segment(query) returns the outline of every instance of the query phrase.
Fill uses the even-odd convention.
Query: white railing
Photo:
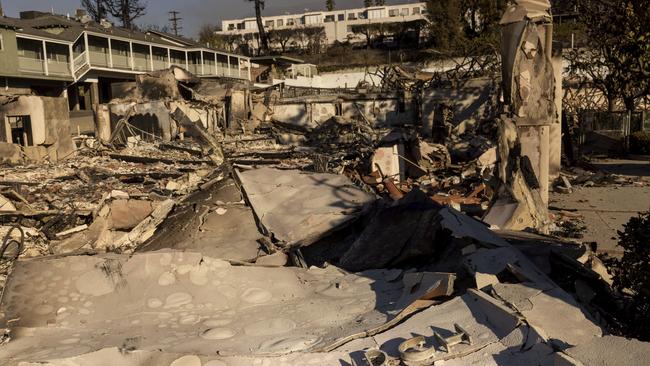
[[[81,69],[85,66],[86,66],[88,62],[87,61],[86,51],[82,53],[74,59],[73,63],[74,67],[74,72],[75,74]]]

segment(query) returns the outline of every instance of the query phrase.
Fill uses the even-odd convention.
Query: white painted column
[[[69,47],[70,66],[70,71],[73,78],[76,82],[75,70],[75,66],[74,63],[75,59],[74,55],[73,46],[74,45],[70,44]]]
[[[188,53],[189,52],[185,51],[185,60],[186,70],[189,71],[189,62]]]
[[[111,38],[108,38],[108,43],[109,61],[109,67],[112,68],[113,68],[113,64],[112,49],[112,45]]]
[[[233,76],[232,75],[231,58],[231,57],[228,53],[227,58],[228,74],[229,77]]]
[[[45,75],[49,75],[49,70],[48,59],[46,43],[45,41],[42,41],[43,52],[43,56],[44,60],[43,59],[44,65],[44,69]]]
[[[238,57],[237,60],[237,64],[238,76],[240,79],[242,74],[241,69],[241,58]]]
[[[84,33],[85,48],[86,58],[87,63],[90,67],[91,62],[90,61],[90,53],[89,46],[88,37],[87,33]]]
[[[168,68],[172,67],[171,66],[171,53],[169,47],[167,50],[168,61],[167,64],[168,64]]]
[[[218,53],[215,52],[214,54],[215,68],[215,75],[218,76]]]
[[[201,49],[200,53],[201,51],[201,75],[205,75],[204,63],[204,59],[203,52]]]
[[[150,44],[149,48],[150,62],[150,71],[154,71],[154,67],[153,52],[153,48]]]
[[[135,70],[135,60],[133,50],[133,46],[132,42],[129,42],[130,52],[131,70]]]
[[[252,70],[252,62],[250,58],[248,60],[248,80],[251,81],[252,81],[251,68]]]

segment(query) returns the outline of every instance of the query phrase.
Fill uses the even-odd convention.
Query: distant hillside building
[[[419,2],[396,5],[390,5],[331,11],[320,11],[294,14],[263,17],[263,22],[266,30],[295,29],[310,27],[323,27],[327,44],[333,44],[337,42],[344,42],[350,40],[354,35],[352,28],[356,25],[417,21],[426,19],[427,8],[425,2]],[[227,20],[222,21],[222,30],[215,33],[223,35],[244,35],[258,33],[256,17]]]

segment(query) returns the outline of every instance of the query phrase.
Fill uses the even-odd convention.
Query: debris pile
[[[577,238],[581,227],[571,223],[553,226],[548,211],[548,156],[543,157],[545,123],[552,108],[538,113],[531,109],[530,94],[546,100],[554,85],[542,77],[553,70],[544,57],[541,27],[550,20],[549,5],[516,0],[504,17],[506,62],[518,60],[503,70],[517,74],[508,81],[506,106],[500,100],[492,57],[459,64],[457,68],[429,75],[394,67],[383,69],[380,85],[365,84],[336,96],[329,91],[295,90],[281,86],[260,88],[231,81],[200,79],[179,68],[138,77],[127,93],[103,106],[96,137],[76,137],[78,148],[73,159],[6,168],[0,171],[1,269],[8,276],[0,300],[1,357],[3,364],[89,364],[161,365],[336,364],[372,365],[557,364],[607,364],[616,353],[593,356],[604,343],[616,344],[633,354],[648,353],[648,345],[606,334],[620,311],[610,274],[589,245],[542,235],[556,230]],[[554,189],[568,192],[577,184],[606,182],[590,172],[562,173]]]

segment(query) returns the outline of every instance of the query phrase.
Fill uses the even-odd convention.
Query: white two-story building
[[[425,2],[396,5],[375,6],[371,7],[330,11],[320,11],[263,17],[263,22],[266,30],[286,29],[321,26],[324,28],[327,44],[331,44],[348,41],[353,34],[352,27],[356,25],[381,23],[406,22],[426,19],[427,8]],[[222,31],[216,32],[223,35],[258,33],[258,27],[256,17],[239,19],[227,20],[222,21]]]

